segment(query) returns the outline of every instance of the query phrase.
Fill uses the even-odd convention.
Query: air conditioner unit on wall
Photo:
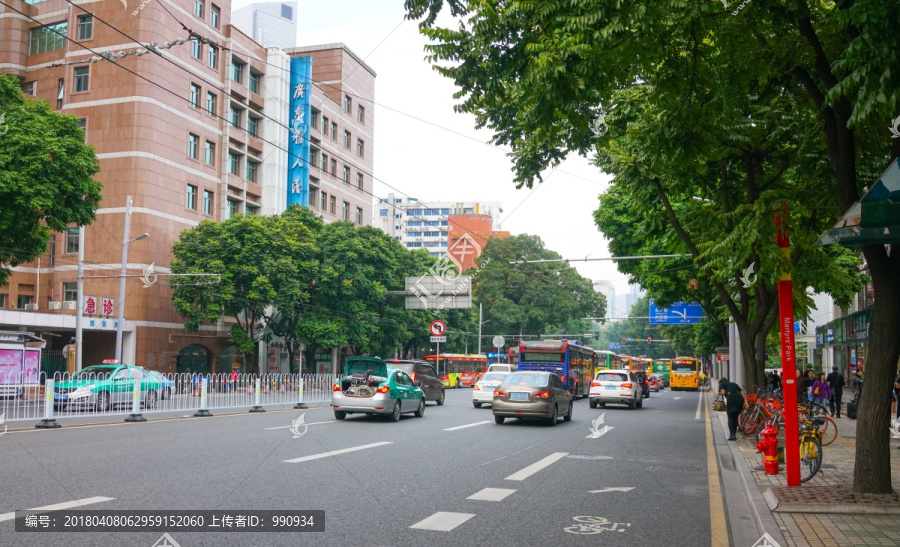
[[[37,308],[37,304],[25,304],[24,309],[26,311],[35,311],[39,308]]]
[[[75,310],[77,302],[75,301],[66,301],[64,302],[63,303],[63,309],[68,310]]]
[[[52,310],[60,310],[61,308],[61,302],[50,302],[49,305],[49,309]]]

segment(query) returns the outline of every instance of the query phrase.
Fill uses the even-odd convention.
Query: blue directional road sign
[[[652,297],[649,301],[649,320],[650,324],[688,324],[699,323],[705,316],[701,306],[696,303],[685,303],[681,302],[675,303],[667,308],[657,308]]]
[[[621,344],[619,343],[609,343],[609,349],[612,350],[617,350],[621,348]]]

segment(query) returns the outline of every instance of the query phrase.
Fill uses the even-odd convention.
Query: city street
[[[325,510],[325,533],[172,532],[170,538],[183,547],[205,545],[471,545],[475,543],[593,545],[654,545],[668,543],[707,545],[711,542],[710,495],[707,471],[707,418],[699,404],[699,392],[655,392],[638,411],[620,407],[590,409],[586,398],[576,402],[573,420],[550,427],[543,423],[511,420],[495,425],[490,408],[473,409],[470,389],[448,390],[445,406],[428,405],[423,419],[405,415],[399,423],[355,415],[338,422],[325,404],[305,410],[268,408],[269,412],[73,427],[49,431],[11,430],[0,439],[0,462],[6,478],[0,509],[0,545],[154,545],[163,532],[81,533],[15,532],[12,511],[85,500],[83,509],[229,510]],[[299,438],[289,428],[301,414],[307,427],[298,428]]]

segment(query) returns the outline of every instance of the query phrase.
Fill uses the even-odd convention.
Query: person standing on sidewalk
[[[895,419],[900,420],[900,374],[895,380],[894,385],[894,398],[896,406],[896,415]]]
[[[854,398],[858,403],[860,398],[863,381],[863,372],[861,368],[857,368],[853,377],[850,383],[850,386],[854,394]]]
[[[845,382],[843,375],[838,371],[838,367],[836,365],[832,367],[832,371],[827,378],[831,393],[830,404],[830,408],[831,414],[837,418],[841,418],[841,405],[842,393]]]
[[[730,436],[727,441],[736,441],[736,434],[738,423],[738,418],[740,414],[748,405],[742,394],[742,390],[738,384],[729,381],[723,377],[720,381],[720,389],[719,394],[725,396],[726,404],[726,411],[728,418],[728,425]]]
[[[826,373],[821,372],[818,378],[814,383],[812,387],[812,392],[813,402],[823,407],[827,414],[828,403],[831,398],[831,393],[829,384],[826,379]]]
[[[813,401],[812,387],[815,382],[814,370],[808,369],[801,383],[803,390],[803,394],[802,398],[799,397],[800,393],[798,391],[798,401],[804,400]]]

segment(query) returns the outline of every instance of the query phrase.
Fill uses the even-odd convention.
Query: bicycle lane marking
[[[707,462],[708,467],[711,533],[711,545],[729,547],[727,523],[725,516],[724,502],[718,467],[714,445],[709,403],[707,402],[705,415]]]

